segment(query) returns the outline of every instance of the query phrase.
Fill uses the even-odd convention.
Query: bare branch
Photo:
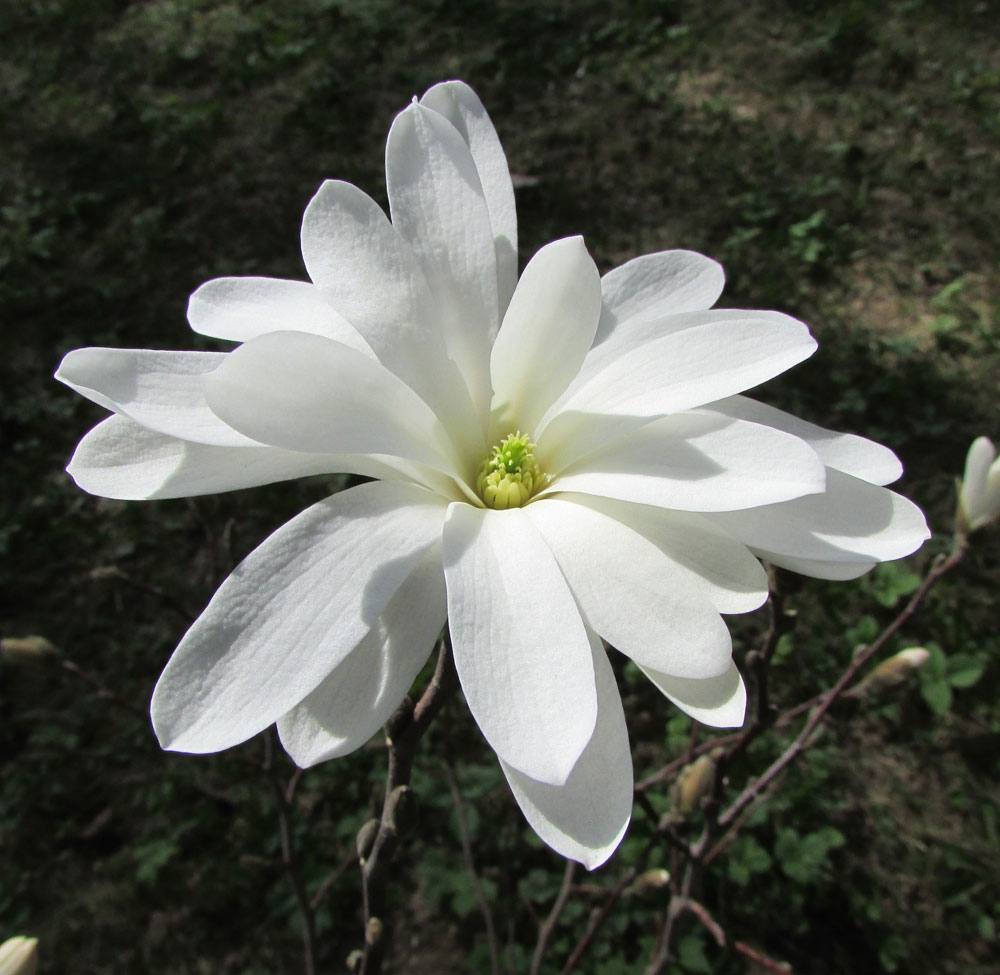
[[[573,879],[577,868],[576,862],[572,860],[567,860],[562,883],[551,910],[540,928],[528,975],[539,975],[547,946],[552,934],[571,893]]]
[[[465,866],[470,878],[479,909],[484,921],[490,954],[491,972],[495,975],[500,975],[501,969],[499,945],[491,911],[475,868],[467,822],[458,784],[451,763],[445,763],[444,770],[455,809]]]
[[[408,696],[387,723],[388,768],[384,803],[376,833],[367,854],[361,857],[362,886],[365,928],[365,942],[359,969],[360,975],[380,975],[387,937],[383,915],[389,866],[398,844],[399,835],[412,804],[409,783],[417,745],[434,718],[457,687],[457,681],[447,628],[440,644],[434,675],[416,706]]]

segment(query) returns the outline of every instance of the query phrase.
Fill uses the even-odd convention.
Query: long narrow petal
[[[455,127],[468,145],[480,179],[486,201],[494,239],[497,266],[499,313],[502,319],[517,281],[517,222],[513,187],[505,154],[492,122],[479,98],[467,84],[456,80],[436,84],[419,99],[421,104],[440,113]]]
[[[259,445],[248,447],[222,447],[193,443],[150,430],[122,416],[112,415],[92,429],[80,442],[66,470],[81,489],[98,496],[126,500],[148,500],[196,496],[240,489],[322,473],[349,473],[383,479],[407,478],[431,488],[454,500],[461,496],[454,486],[449,493],[447,480],[436,471],[392,458],[377,458],[361,455],[303,453]]]
[[[600,345],[592,353],[599,363],[585,361],[581,372],[539,426],[564,411],[648,415],[668,414],[696,407],[748,389],[774,377],[812,354],[817,344],[803,323],[777,312],[729,313],[730,317],[719,317],[723,313],[697,312],[690,317],[707,316],[709,321],[671,332],[612,356],[602,354]]]
[[[739,727],[744,723],[747,699],[745,685],[734,662],[730,661],[729,668],[722,674],[714,678],[702,680],[691,680],[662,673],[646,667],[641,668],[657,688],[676,705],[695,720],[712,727]]]
[[[699,678],[715,676],[725,670],[733,652],[729,631],[697,580],[634,530],[591,508],[558,498],[536,501],[524,509],[553,554],[589,626],[612,645],[638,663],[680,676]]]
[[[812,449],[800,439],[765,426],[702,414],[688,413],[662,418],[572,464],[557,475],[549,490],[581,492],[685,511],[728,511],[773,503],[824,491],[827,470]],[[546,457],[549,471],[559,466]]]
[[[402,380],[368,357],[324,337],[294,332],[280,332],[260,336],[234,350],[206,382],[206,394],[213,411],[243,433],[271,446],[308,452],[385,454],[407,458],[454,474],[456,463],[447,433],[428,406]]]
[[[620,697],[612,670],[600,642],[591,636],[598,702],[598,715],[593,734],[565,783],[558,786],[537,781],[512,767],[501,759],[501,765],[513,793],[528,823],[545,843],[561,855],[579,861],[591,871],[604,863],[618,846],[629,824],[633,798],[633,771],[627,731]]]
[[[888,448],[878,443],[859,436],[830,430],[744,396],[734,396],[708,405],[702,408],[706,412],[719,414],[769,426],[797,436],[810,445],[827,466],[877,485],[885,485],[898,479],[902,475],[903,467],[897,456]]]
[[[685,250],[669,250],[645,255],[633,259],[605,274],[601,280],[604,309],[594,343],[595,347],[610,342],[615,346],[627,347],[631,342],[628,333],[639,320],[662,319],[685,312],[706,310],[712,307],[722,292],[725,279],[723,268],[717,262],[696,252]]]
[[[598,712],[591,649],[580,614],[555,559],[522,508],[492,512],[457,503],[449,508],[444,531],[444,562],[448,593],[449,621],[457,670],[469,707],[488,742],[503,760],[532,778],[555,785],[563,784],[593,733]]]
[[[323,335],[370,355],[372,351],[353,326],[335,312],[315,286],[308,282],[260,277],[229,277],[211,280],[200,286],[190,297],[187,314],[192,329],[201,334],[242,343],[262,334],[275,331],[293,330]]]
[[[767,600],[769,589],[767,574],[758,560],[746,546],[701,515],[626,502],[592,495],[566,493],[555,495],[556,499],[587,507],[619,522],[651,543],[685,575],[720,613],[744,613],[757,609]]]
[[[876,565],[876,561],[856,562],[811,560],[785,554],[776,553],[757,548],[756,552],[759,557],[775,565],[809,577],[837,581],[853,580],[865,574]]]
[[[282,745],[299,767],[304,768],[352,752],[370,739],[397,708],[418,675],[444,625],[447,611],[440,545],[435,545],[398,589],[375,626],[317,688],[277,722]]]
[[[349,183],[329,180],[323,184],[306,208],[301,232],[303,258],[311,278],[330,305],[359,331],[382,364],[408,384],[442,418],[452,433],[476,455],[486,450],[481,425],[461,372],[448,355],[437,308],[414,252],[372,199]]]
[[[435,301],[446,346],[463,373],[473,401],[480,406],[484,420],[490,406],[489,350],[499,327],[496,252],[487,204],[470,149],[454,126],[438,113],[413,103],[396,117],[389,133],[386,150],[387,185],[392,223],[412,248],[422,267]]]
[[[64,358],[54,377],[92,401],[155,431],[196,442],[221,446],[252,446],[255,442],[229,426],[209,408],[205,394],[205,379],[225,362],[227,353],[158,351],[103,348],[85,348],[70,352]]]
[[[374,482],[337,494],[309,508],[273,534],[235,569],[179,644],[156,685],[151,707],[154,729],[164,749],[201,753],[221,750],[245,740],[280,718],[313,691],[375,625],[391,599],[439,538],[445,509],[439,498],[417,486],[396,482]]]
[[[709,518],[755,550],[810,560],[859,563],[897,559],[913,552],[930,536],[923,514],[917,506],[894,492],[834,470],[828,470],[827,491],[782,503],[736,511],[712,513]]]
[[[500,437],[516,425],[531,432],[544,412],[565,389],[576,374],[591,345],[601,309],[600,281],[597,269],[584,244],[581,236],[549,243],[532,258],[518,282],[492,351],[491,362],[494,420]]]

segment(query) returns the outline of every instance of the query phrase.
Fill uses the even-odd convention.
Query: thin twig
[[[409,785],[416,748],[422,736],[458,685],[447,629],[440,643],[434,675],[416,706],[408,696],[387,723],[388,766],[385,797],[377,831],[370,848],[361,857],[362,886],[365,942],[359,969],[360,975],[380,975],[387,939],[384,911],[389,868],[411,800]]]
[[[572,860],[567,860],[562,883],[550,912],[540,927],[535,949],[533,954],[529,971],[529,975],[539,975],[548,943],[565,906],[569,899],[577,866],[576,862]]]
[[[924,580],[907,605],[870,645],[855,657],[832,688],[824,693],[797,737],[761,776],[752,781],[717,820],[718,826],[724,828],[734,822],[746,805],[767,788],[796,757],[806,749],[813,733],[830,708],[851,683],[859,672],[886,644],[915,613],[935,583],[961,560],[967,549],[959,543],[948,557],[938,556]]]
[[[315,912],[328,895],[334,885],[357,858],[357,853],[353,848],[349,848],[338,864],[324,880],[312,897],[310,903],[310,908]]]
[[[789,964],[777,961],[740,941],[731,942],[723,928],[712,918],[705,906],[688,897],[677,898],[678,910],[687,910],[695,915],[721,948],[731,947],[740,954],[750,959],[763,969],[776,975],[791,975],[792,969]]]
[[[451,764],[446,762],[444,766],[444,771],[456,814],[464,863],[472,884],[477,903],[485,925],[490,956],[491,972],[495,975],[500,975],[501,967],[499,945],[490,908],[475,867],[467,822],[458,783]]]
[[[111,702],[134,715],[144,720],[148,720],[148,712],[110,689],[105,683],[91,673],[67,658],[60,655],[58,659],[59,666],[67,673],[91,686],[99,696]]]
[[[305,887],[300,876],[296,859],[291,823],[294,789],[302,773],[298,768],[289,783],[284,784],[279,773],[273,763],[273,738],[269,735],[264,739],[265,757],[263,765],[275,797],[278,813],[283,865],[293,890],[296,902],[302,921],[303,934],[304,970],[305,975],[315,975],[315,955],[316,945],[315,914]]]
[[[677,919],[682,912],[683,904],[687,901],[694,878],[695,862],[688,859],[679,889],[675,890],[668,905],[663,925],[659,934],[650,962],[644,975],[660,975],[671,958],[672,935]]]

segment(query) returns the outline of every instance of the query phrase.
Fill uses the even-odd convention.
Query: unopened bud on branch
[[[58,650],[50,641],[41,636],[29,636],[21,638],[5,638],[0,641],[0,657],[12,663],[25,664],[34,663],[58,656]]]
[[[669,885],[671,875],[666,869],[660,868],[645,870],[624,891],[624,895],[639,896],[647,896]]]
[[[930,655],[924,647],[912,647],[901,651],[881,663],[855,687],[848,692],[846,696],[853,697],[875,696],[902,683],[915,671],[926,663]]]
[[[684,819],[693,812],[712,787],[719,752],[715,750],[701,756],[681,770],[671,790],[672,812],[675,818]]]
[[[362,864],[367,860],[375,841],[379,828],[379,819],[372,818],[366,821],[359,830],[356,836],[356,849],[359,860]]]
[[[972,444],[968,452],[963,478],[960,486],[957,522],[960,533],[967,534],[1000,518],[1000,459],[992,442],[987,437],[979,437]]]

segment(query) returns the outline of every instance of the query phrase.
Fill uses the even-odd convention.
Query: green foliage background
[[[194,501],[123,504],[82,495],[62,472],[77,440],[103,413],[49,380],[63,352],[79,346],[212,348],[184,326],[186,296],[205,279],[234,273],[304,277],[296,241],[301,210],[324,177],[349,179],[383,201],[382,144],[392,115],[436,80],[464,77],[489,107],[517,177],[522,263],[544,241],[582,232],[602,270],[642,252],[681,245],[722,259],[728,271],[726,305],[777,308],[808,320],[821,352],[765,391],[771,400],[819,422],[889,442],[907,465],[902,490],[926,508],[937,537],[916,557],[852,585],[782,580],[799,622],[781,646],[772,683],[780,707],[815,695],[882,628],[934,553],[946,549],[957,477],[969,442],[980,433],[999,438],[1000,267],[1000,9],[995,2],[633,2],[310,0],[282,5],[244,0],[26,0],[0,5],[0,242],[2,485],[0,496],[1,635],[43,634],[125,698],[143,706],[172,647],[231,566],[289,516],[343,483],[332,477]],[[730,933],[807,972],[995,973],[998,870],[997,535],[984,536],[893,647],[925,644],[933,659],[909,687],[830,721],[818,746],[752,818],[700,897]],[[282,871],[273,797],[256,767],[262,740],[212,758],[161,754],[148,725],[52,667],[0,664],[0,932],[41,937],[44,973],[273,973],[301,971],[294,897]],[[456,765],[478,864],[512,971],[523,971],[564,867],[525,827],[488,749],[458,700],[442,715],[418,762],[419,814],[397,872],[394,972],[486,971],[484,931],[461,856],[444,767]],[[293,829],[312,890],[350,857],[357,829],[376,807],[385,761],[379,744],[304,776]],[[638,778],[684,751],[690,724],[626,667],[621,674]],[[624,899],[583,967],[607,975],[643,970],[664,904],[655,896]],[[361,937],[357,869],[347,866],[318,912],[321,971],[338,971]],[[682,930],[678,972],[743,972],[693,923]],[[568,906],[549,953],[557,972],[597,901],[584,890]],[[585,884],[612,885],[651,830],[639,807],[620,854]],[[749,750],[733,788],[781,751],[778,736],[764,736]],[[760,616],[732,620],[740,655],[764,629]]]

